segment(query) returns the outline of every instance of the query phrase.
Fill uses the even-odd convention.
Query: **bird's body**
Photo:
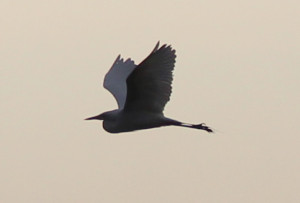
[[[164,45],[159,48],[159,44],[158,42],[154,49],[148,57],[138,65],[136,66],[132,60],[128,59],[125,61],[118,56],[112,67],[105,77],[104,82],[104,87],[110,91],[116,99],[119,108],[115,110],[106,112],[94,117],[89,118],[86,120],[103,120],[103,127],[107,132],[114,133],[128,132],[131,131],[173,125],[201,129],[212,133],[211,129],[203,124],[195,125],[191,124],[187,124],[165,117],[163,111],[166,104],[169,101],[171,92],[171,84],[173,79],[172,72],[173,71],[176,57],[175,52],[170,46]]]
[[[164,117],[163,114],[158,114],[146,112],[125,112],[122,110],[115,110],[104,113],[103,118],[104,116],[103,123],[103,128],[107,131],[111,133],[116,133],[133,131],[137,129],[146,129],[175,124],[177,121]],[[135,119],[138,118],[140,119]]]

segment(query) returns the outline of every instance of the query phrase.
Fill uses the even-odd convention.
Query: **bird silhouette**
[[[213,132],[210,128],[203,123],[199,124],[194,124],[184,123],[164,116],[163,111],[166,104],[170,99],[172,88],[171,86],[173,78],[172,72],[174,68],[176,55],[174,49],[172,49],[170,45],[165,44],[159,48],[159,41],[153,50],[147,58],[142,61],[139,65],[135,65],[133,60],[129,59],[125,60],[119,55],[106,75],[104,81],[104,86],[115,98],[118,104],[118,109],[106,112],[96,116],[85,119],[88,120],[103,120],[103,128],[110,133],[119,133],[165,126],[178,126],[204,130],[208,132]]]

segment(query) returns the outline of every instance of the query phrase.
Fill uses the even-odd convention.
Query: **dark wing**
[[[174,68],[176,55],[174,50],[170,46],[164,45],[158,49],[159,45],[159,41],[156,46],[152,52],[145,60],[140,63],[127,79],[127,96],[125,105],[124,110],[129,111],[147,111],[155,113],[162,113],[167,102],[169,101],[172,88],[171,86],[173,78],[172,72]]]
[[[126,81],[128,77],[132,72],[136,66],[132,60],[128,58],[125,62],[119,55],[115,61],[111,68],[104,78],[104,82],[103,86],[114,96],[118,104],[119,109],[120,109],[124,108],[125,102],[126,101],[127,89]]]

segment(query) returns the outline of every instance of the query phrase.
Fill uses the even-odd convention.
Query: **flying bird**
[[[85,119],[88,120],[103,120],[103,128],[110,133],[119,133],[165,126],[179,126],[203,130],[209,132],[213,132],[210,128],[203,123],[199,124],[194,124],[184,123],[164,116],[163,111],[166,104],[170,99],[172,87],[171,86],[173,78],[172,72],[174,68],[176,55],[174,49],[169,45],[164,44],[163,46],[159,47],[159,41],[153,50],[147,58],[142,61],[139,65],[135,65],[133,60],[129,58],[125,60],[119,55],[106,75],[104,79],[104,86],[115,98],[118,105],[118,109],[106,112],[96,116]]]

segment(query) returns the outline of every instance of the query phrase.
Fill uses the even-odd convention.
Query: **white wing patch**
[[[137,66],[133,63],[135,62],[129,58],[126,61],[119,55],[115,61],[111,68],[104,78],[104,82],[103,86],[114,96],[118,104],[119,109],[123,109],[123,108],[125,104],[127,93],[127,86],[126,82],[127,78]]]

